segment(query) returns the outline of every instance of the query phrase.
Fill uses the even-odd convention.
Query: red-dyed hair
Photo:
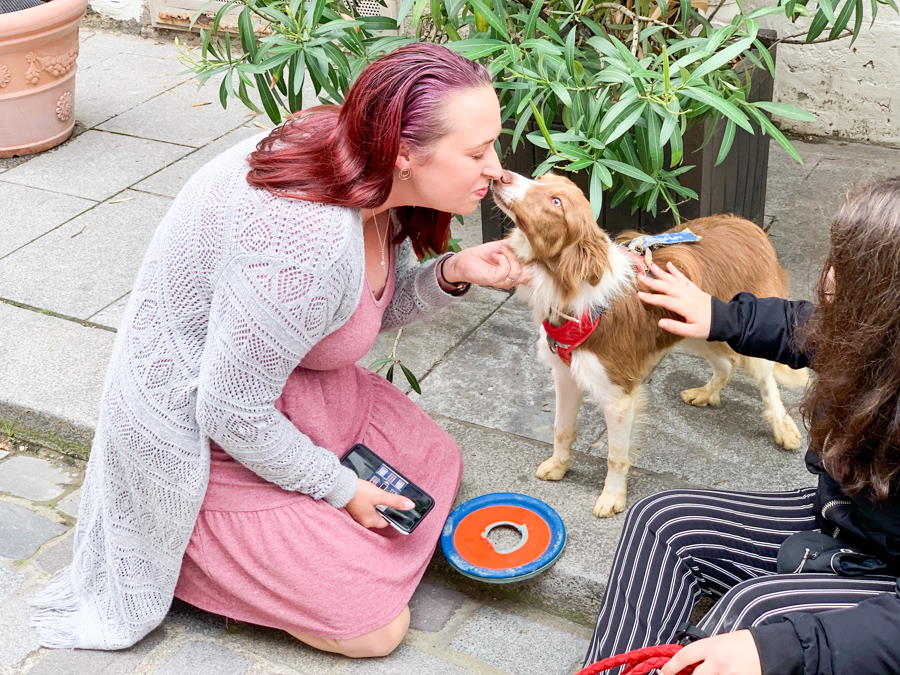
[[[250,170],[246,179],[251,185],[278,192],[282,196],[357,208],[374,208],[383,204],[390,194],[396,160],[403,140],[414,152],[427,154],[430,146],[449,131],[449,122],[443,115],[442,104],[448,92],[471,87],[491,85],[490,75],[482,65],[468,60],[443,46],[430,43],[411,43],[378,59],[366,68],[349,90],[343,104],[318,106],[302,111],[272,131],[249,157]],[[397,241],[409,236],[417,256],[447,251],[451,214],[426,208],[405,207],[397,210],[401,226]]]

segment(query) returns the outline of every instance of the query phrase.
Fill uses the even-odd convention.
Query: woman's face
[[[481,86],[451,92],[442,105],[451,130],[429,148],[424,156],[414,152],[398,158],[398,168],[408,167],[412,174],[405,187],[410,190],[409,204],[451,213],[466,214],[473,212],[487,192],[491,180],[500,178],[502,169],[493,145],[501,130],[499,100],[490,86]]]

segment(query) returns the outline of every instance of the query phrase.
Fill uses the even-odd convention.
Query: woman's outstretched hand
[[[490,286],[500,289],[508,289],[528,281],[521,264],[515,256],[506,241],[499,240],[464,249],[447,259],[443,267],[444,278],[450,283],[467,282],[479,285]]]
[[[353,498],[344,507],[355,521],[367,528],[385,528],[388,524],[375,508],[376,504],[400,510],[407,510],[413,508],[414,504],[409,500],[401,495],[387,492],[364,480],[358,478],[357,490]]]
[[[677,335],[692,338],[708,338],[711,325],[711,296],[699,288],[685,276],[670,262],[665,271],[654,263],[650,267],[655,279],[642,275],[638,277],[641,283],[654,293],[642,291],[637,294],[644,303],[659,306],[683,317],[682,321],[666,318],[660,319],[659,324],[660,328]]]
[[[761,675],[761,666],[758,651],[751,633],[747,630],[741,630],[736,632],[717,635],[697,641],[686,646],[675,654],[660,670],[662,675],[675,675],[689,665],[698,664],[694,671],[694,675]]]

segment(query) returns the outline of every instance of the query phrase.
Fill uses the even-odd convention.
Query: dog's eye
[[[551,203],[555,206],[560,207],[562,206],[562,202],[560,198],[556,197],[552,197],[551,199]]]

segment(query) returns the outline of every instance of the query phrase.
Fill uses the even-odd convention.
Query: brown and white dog
[[[799,448],[801,440],[797,426],[784,408],[774,377],[791,386],[806,384],[806,374],[764,360],[739,356],[724,343],[680,338],[659,328],[657,321],[669,312],[643,303],[636,295],[641,259],[614,242],[597,226],[583,192],[567,178],[548,174],[535,181],[506,171],[503,180],[493,182],[494,201],[517,225],[508,239],[513,250],[532,275],[526,291],[539,332],[538,355],[553,371],[556,401],[553,454],[536,469],[538,479],[561,480],[571,464],[577,417],[583,394],[588,392],[604,411],[608,436],[608,471],[604,487],[592,511],[596,517],[608,517],[626,508],[626,485],[635,421],[644,403],[642,382],[665,355],[679,342],[684,349],[708,359],[714,374],[704,386],[680,392],[684,401],[695,406],[719,405],[721,390],[739,364],[756,380],[764,405],[764,417],[771,426],[776,443],[788,449]],[[701,288],[716,297],[728,299],[742,290],[761,296],[786,296],[786,276],[765,233],[751,222],[731,215],[717,215],[687,222],[672,231],[688,228],[702,238],[699,242],[659,248],[653,261],[663,266],[670,261]],[[558,326],[568,319],[583,317],[594,308],[602,310],[602,320],[586,340],[569,354],[569,365],[549,345],[543,322]]]

